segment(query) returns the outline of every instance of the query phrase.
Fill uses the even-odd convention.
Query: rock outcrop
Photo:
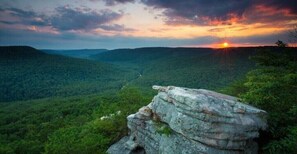
[[[107,152],[111,154],[123,154],[144,153],[153,154],[157,153],[176,154],[183,153],[188,154],[197,153],[218,154],[257,153],[257,143],[252,140],[259,136],[258,130],[267,128],[265,117],[267,113],[264,111],[248,105],[239,102],[237,98],[202,89],[191,89],[171,86],[167,87],[153,86],[153,88],[159,91],[150,104],[141,108],[137,113],[128,116],[128,128],[131,130],[129,136],[122,139],[117,143],[111,146]]]

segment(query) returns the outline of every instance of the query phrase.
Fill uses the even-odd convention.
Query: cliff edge
[[[260,129],[264,130],[267,126],[266,121],[266,112],[238,101],[238,98],[202,89],[193,89],[169,86],[168,87],[154,86],[152,88],[159,91],[150,104],[139,109],[137,113],[128,116],[128,127],[130,131],[129,136],[123,138],[109,148],[107,152],[111,154],[134,154],[149,153],[147,154],[164,153],[168,154],[177,153],[186,153],[188,154],[197,153],[218,154],[257,153],[257,143],[252,140],[258,137]]]

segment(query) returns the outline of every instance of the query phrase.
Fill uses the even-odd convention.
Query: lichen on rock
[[[148,105],[143,107],[136,113],[128,116],[128,127],[130,131],[129,137],[126,137],[125,145],[121,141],[111,146],[107,152],[111,154],[121,152],[116,150],[126,149],[127,153],[139,153],[139,149],[143,152],[150,154],[159,153],[219,153],[229,154],[238,153],[257,153],[257,143],[252,140],[258,137],[260,129],[264,130],[267,126],[266,121],[266,112],[238,101],[238,98],[202,89],[193,89],[170,86],[166,87],[158,86],[152,88],[158,90],[158,94],[154,97],[152,102]],[[163,127],[170,130],[170,135],[163,133],[159,133],[160,129],[155,125],[156,121],[161,122]]]

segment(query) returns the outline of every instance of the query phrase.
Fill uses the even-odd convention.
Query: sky
[[[256,46],[273,45],[278,39],[291,44],[288,32],[297,26],[297,4],[296,0],[0,0],[0,45],[26,45],[41,49],[87,49],[103,48],[107,49],[149,47],[211,47],[215,48],[220,47],[225,42],[234,47],[239,46]]]

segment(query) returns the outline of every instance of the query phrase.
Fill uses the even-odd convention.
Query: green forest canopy
[[[126,116],[137,111],[142,106],[149,103],[155,93],[149,90],[152,84],[170,85],[221,90],[225,93],[236,95],[253,105],[268,111],[269,115],[269,131],[262,133],[260,139],[260,148],[266,153],[296,153],[297,134],[296,119],[297,115],[296,72],[296,48],[279,48],[275,47],[255,48],[231,48],[227,50],[174,48],[146,48],[108,51],[92,57],[95,61],[77,59],[43,53],[38,50],[28,47],[2,47],[0,56],[1,72],[5,72],[0,75],[1,101],[24,100],[28,101],[0,102],[0,153],[104,153],[110,145],[127,133],[126,122]],[[248,57],[256,57],[257,68]],[[101,116],[110,116],[109,120],[100,120]],[[233,82],[233,86],[227,86]]]

